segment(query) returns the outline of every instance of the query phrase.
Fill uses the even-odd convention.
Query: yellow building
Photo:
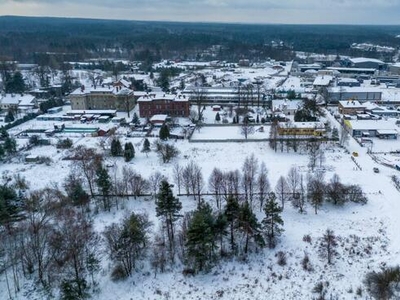
[[[291,135],[312,136],[323,136],[326,132],[324,123],[318,122],[279,122],[278,125],[278,134],[281,135]]]
[[[134,92],[130,89],[117,86],[115,87],[96,87],[86,88],[83,86],[70,94],[68,97],[71,103],[71,108],[74,110],[105,110],[114,109],[119,111],[123,111],[132,110],[135,105],[135,101]]]

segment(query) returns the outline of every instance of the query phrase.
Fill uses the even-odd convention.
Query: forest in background
[[[75,61],[93,58],[117,58],[141,61],[150,63],[161,59],[205,60],[210,59],[217,60],[236,61],[242,58],[260,61],[270,58],[278,60],[288,60],[294,57],[293,50],[325,54],[337,54],[355,56],[367,56],[360,50],[350,48],[352,43],[368,43],[397,48],[399,43],[400,26],[317,25],[275,25],[203,23],[163,22],[58,18],[3,16],[0,20],[0,60],[15,60],[26,63],[36,63],[38,53],[49,52],[58,54],[60,60]],[[207,50],[216,45],[221,46],[207,57]],[[283,42],[278,48],[271,45],[272,41]],[[368,57],[378,57],[377,53],[370,51]]]

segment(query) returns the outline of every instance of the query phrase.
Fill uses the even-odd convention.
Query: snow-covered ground
[[[400,208],[399,193],[392,184],[390,176],[399,172],[376,164],[367,153],[367,150],[351,139],[346,149],[327,144],[325,151],[324,177],[329,180],[336,172],[345,184],[360,184],[370,201],[365,205],[347,204],[343,208],[325,204],[316,216],[311,206],[306,207],[306,213],[300,214],[287,203],[283,215],[285,230],[276,249],[264,249],[258,253],[251,253],[245,261],[239,259],[223,260],[208,274],[201,274],[194,277],[182,276],[182,265],[177,265],[166,273],[154,275],[147,263],[143,263],[132,277],[122,282],[112,282],[109,278],[111,267],[103,254],[103,269],[98,276],[100,291],[95,296],[98,300],[118,299],[122,300],[137,299],[310,299],[317,295],[311,292],[317,282],[328,282],[327,294],[340,299],[357,299],[355,292],[358,287],[363,287],[363,296],[359,299],[365,299],[366,293],[362,282],[366,273],[380,268],[385,263],[392,265],[400,263],[400,237],[398,233]],[[225,171],[241,169],[244,159],[253,153],[260,163],[264,161],[269,171],[269,179],[273,188],[280,176],[286,176],[291,166],[297,166],[304,177],[308,172],[308,158],[306,154],[275,152],[270,149],[267,142],[237,143],[190,143],[186,140],[178,140],[173,144],[181,151],[177,162],[184,166],[192,160],[201,167],[206,183],[214,167]],[[71,162],[62,160],[68,150],[59,151],[53,146],[35,147],[28,153],[52,157],[51,166],[30,164],[15,160],[11,163],[0,165],[0,172],[17,173],[25,177],[35,189],[54,183],[61,185],[71,166]],[[150,198],[124,200],[118,210],[114,207],[111,212],[100,212],[94,216],[95,227],[99,232],[131,211],[148,213],[153,225],[152,230],[156,231],[160,224],[155,215],[154,201]],[[133,141],[136,151],[135,159],[127,165],[147,178],[156,171],[160,172],[172,182],[172,163],[163,164],[153,151],[147,156],[140,151],[144,138],[129,138],[121,135],[121,142]],[[319,240],[327,228],[332,229],[339,238],[338,255],[331,266],[324,259],[318,255]],[[99,145],[102,138],[81,137],[73,138],[74,146],[83,145],[100,149]],[[196,135],[209,140],[219,135],[214,127],[203,127]],[[193,210],[196,204],[191,197],[180,197],[185,211]],[[126,164],[122,158],[115,159],[107,158],[114,161],[116,167],[109,170],[118,174]],[[278,266],[276,254],[279,250],[287,254],[287,265]],[[312,267],[310,271],[303,270],[301,262],[306,252],[309,256]],[[5,279],[0,275],[0,299],[7,299]],[[358,171],[349,154],[355,151],[360,154],[356,159],[363,169]],[[223,130],[235,130],[235,127],[219,127],[220,134],[224,135]],[[31,299],[21,291],[15,299]],[[305,234],[311,236],[311,243],[302,240]],[[372,171],[377,165],[382,170],[378,175]],[[328,116],[334,127],[338,125],[334,118]],[[262,213],[256,208],[257,215],[262,219]],[[207,201],[214,203],[212,197],[206,197]],[[241,135],[237,131],[231,135]]]

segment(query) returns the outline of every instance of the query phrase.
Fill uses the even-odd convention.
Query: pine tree
[[[13,112],[10,110],[9,109],[7,115],[6,115],[4,120],[6,123],[10,123],[14,121],[15,120]]]
[[[131,161],[134,157],[135,156],[135,152],[133,144],[130,142],[126,143],[125,142],[124,153],[124,157],[126,162],[127,162]]]
[[[13,76],[9,76],[5,83],[5,89],[7,93],[15,93],[13,94],[19,93],[23,93],[25,90],[25,83],[22,75],[21,72],[15,72]]]
[[[280,235],[283,231],[282,227],[284,223],[281,217],[282,208],[280,208],[276,199],[275,193],[271,192],[268,200],[264,208],[265,217],[262,221],[262,225],[263,231],[267,239],[270,248],[274,248],[276,244],[276,237]]]
[[[7,227],[5,228],[10,228],[11,223],[19,220],[22,216],[21,212],[22,208],[22,198],[18,196],[15,190],[5,185],[1,185],[0,188],[0,225]]]
[[[152,223],[148,220],[148,216],[144,214],[138,214],[132,213],[129,217],[125,218],[121,223],[114,223],[107,227],[103,233],[105,238],[106,246],[109,253],[110,259],[114,261],[115,265],[112,277],[117,278],[117,277],[122,278],[126,277],[132,274],[136,265],[136,262],[143,257],[148,247],[149,235],[149,228]]]
[[[256,243],[260,246],[264,246],[264,241],[260,233],[260,224],[257,219],[257,218],[252,210],[248,201],[245,201],[240,208],[238,219],[238,229],[245,234],[245,244],[244,253],[246,254],[248,253],[248,249],[250,238],[253,238]]]
[[[227,229],[228,225],[227,216],[223,213],[221,212],[216,216],[213,229],[215,240],[219,240],[220,254],[221,258],[224,254],[224,250],[223,243],[224,238],[228,233]]]
[[[221,118],[219,112],[217,112],[215,117],[215,121],[218,122],[220,122]]]
[[[11,137],[7,137],[5,140],[4,145],[3,144],[4,149],[7,154],[11,154],[16,153],[17,149],[16,148],[17,146],[16,141],[15,139]]]
[[[156,216],[162,218],[165,224],[167,231],[169,246],[169,250],[171,254],[172,261],[174,257],[175,243],[175,224],[178,219],[182,217],[180,213],[182,208],[182,204],[178,198],[174,197],[173,193],[171,189],[171,185],[165,180],[163,180],[160,185],[159,193],[157,194],[156,201]]]
[[[206,270],[210,267],[214,255],[215,245],[213,232],[214,222],[213,212],[211,206],[205,202],[201,202],[198,207],[194,212],[187,229],[187,242],[186,240],[187,256],[192,263],[195,270],[202,271]]]
[[[337,140],[339,140],[339,132],[337,128],[338,127],[334,127],[332,130],[332,139]]]
[[[170,134],[169,131],[168,126],[165,124],[164,123],[160,129],[159,134],[159,138],[162,140],[166,140],[168,139]]]
[[[104,209],[109,211],[110,209],[110,202],[109,200],[111,188],[111,180],[109,175],[107,169],[100,165],[96,172],[96,182],[98,186],[100,192],[102,196]]]
[[[120,156],[122,153],[122,147],[120,142],[119,139],[115,138],[113,138],[113,140],[111,142],[111,155],[114,156]]]
[[[234,252],[236,247],[235,242],[235,238],[234,234],[237,226],[238,219],[240,207],[237,198],[232,195],[230,195],[227,200],[227,204],[226,204],[224,213],[226,217],[229,226],[230,236],[231,251]]]
[[[0,137],[3,141],[4,140],[8,137],[9,137],[9,135],[5,127],[3,125],[0,130]]]
[[[146,153],[146,157],[148,157],[148,153],[151,151],[150,147],[150,143],[148,139],[146,138],[144,141],[143,146],[141,152],[142,152]]]
[[[82,206],[82,207],[88,204],[90,200],[89,194],[83,189],[82,182],[80,178],[76,177],[75,178],[73,174],[70,174],[67,178],[65,184],[64,182],[64,187],[67,193],[67,197],[71,200],[72,204],[76,206]]]
[[[0,159],[2,159],[5,154],[5,151],[2,145],[0,145]]]
[[[135,111],[132,118],[132,122],[135,126],[136,125],[140,124],[140,121],[138,116],[136,112]]]

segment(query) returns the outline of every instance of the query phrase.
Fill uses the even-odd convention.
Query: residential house
[[[278,134],[281,135],[290,135],[313,136],[322,136],[324,135],[326,131],[325,126],[322,122],[278,122]]]
[[[272,112],[276,114],[277,113],[282,113],[286,115],[294,115],[297,110],[302,106],[303,102],[302,100],[295,100],[283,99],[285,100],[279,99],[274,99],[276,100],[272,100]]]
[[[363,114],[365,111],[365,106],[360,103],[359,101],[355,100],[348,100],[344,101],[339,101],[338,106],[339,113],[345,115],[350,115]]]
[[[2,94],[4,95],[0,95],[0,108],[3,110],[11,110],[15,112],[30,112],[35,108],[37,107],[37,102],[35,97],[31,95],[17,94]]]

